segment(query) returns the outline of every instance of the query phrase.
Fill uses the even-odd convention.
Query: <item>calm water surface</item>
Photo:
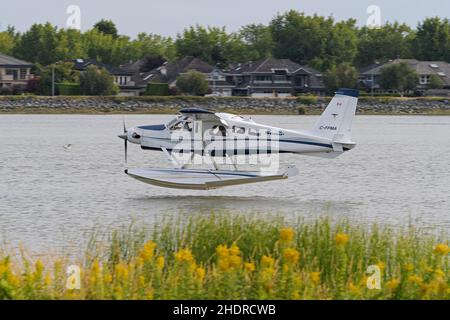
[[[105,230],[133,222],[149,225],[163,217],[177,215],[180,220],[215,208],[246,212],[279,213],[294,217],[313,219],[319,216],[329,216],[359,222],[386,224],[398,227],[407,226],[411,221],[421,227],[438,228],[448,235],[450,226],[450,117],[416,116],[356,116],[353,136],[358,145],[355,149],[334,160],[300,156],[282,155],[281,160],[284,165],[295,163],[301,174],[289,180],[233,187],[211,191],[191,191],[164,189],[144,184],[124,175],[123,142],[115,136],[121,131],[122,116],[110,115],[0,115],[0,231],[3,241],[13,248],[20,243],[35,250],[52,249],[65,252],[84,243],[89,232],[95,228]],[[129,167],[169,166],[162,153],[141,150],[137,145],[129,145]],[[306,129],[311,127],[317,118],[313,116],[253,116],[256,121],[293,129]],[[163,115],[125,115],[128,126],[166,122],[171,116]],[[71,151],[65,150],[62,145],[73,144]]]

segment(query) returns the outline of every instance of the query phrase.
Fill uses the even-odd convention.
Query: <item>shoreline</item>
[[[36,96],[0,96],[0,114],[133,114],[173,114],[186,107],[194,107],[213,110],[217,112],[227,112],[237,114],[260,115],[317,115],[322,114],[332,97],[303,96],[284,98],[219,97],[166,96],[162,97],[121,97],[113,96],[107,97],[93,96],[89,97],[83,96],[58,96],[54,97]],[[450,98],[426,97],[410,98],[388,97],[372,97],[364,96],[359,98],[357,115],[450,115]]]
[[[77,109],[79,108],[67,109],[39,108],[35,108],[31,109],[16,109],[9,111],[0,110],[0,116],[3,115],[125,115],[129,114],[134,115],[155,115],[176,114],[180,109],[165,109],[143,110],[138,110],[132,111],[122,110],[100,111],[92,109]],[[361,111],[356,113],[357,116],[450,116],[450,110],[423,110],[420,112],[411,113],[394,111],[394,112]],[[317,116],[321,114],[321,110],[308,110],[304,113],[288,112],[280,112],[276,111],[272,112],[266,111],[257,111],[250,109],[242,109],[238,110],[234,109],[221,110],[218,112],[227,112],[235,114],[254,115],[273,115],[277,116],[286,115],[294,115]]]

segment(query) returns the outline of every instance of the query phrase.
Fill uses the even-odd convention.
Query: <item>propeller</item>
[[[124,145],[125,159],[125,163],[127,163],[127,150],[128,148],[127,143],[128,141],[127,136],[124,141]],[[127,135],[127,131],[125,122],[123,119],[123,127],[124,135]]]
[[[125,163],[127,163],[127,151],[128,147],[127,144],[128,141],[127,136],[127,131],[125,122],[123,119],[123,134],[118,135],[119,138],[124,139],[124,145],[125,159]]]

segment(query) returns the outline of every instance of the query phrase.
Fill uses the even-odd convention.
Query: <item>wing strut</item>
[[[173,157],[172,156],[169,152],[165,147],[161,147],[161,148],[163,152],[176,168],[181,169],[185,168],[184,167],[183,165],[180,165],[178,161]]]

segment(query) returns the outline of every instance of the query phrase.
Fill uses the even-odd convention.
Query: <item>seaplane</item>
[[[291,130],[258,123],[249,118],[234,114],[217,112],[194,107],[182,108],[177,115],[165,124],[144,125],[128,128],[123,122],[123,132],[117,136],[124,140],[125,164],[128,157],[128,142],[139,145],[144,150],[162,151],[172,164],[172,168],[137,168],[124,170],[127,175],[138,180],[155,186],[182,189],[207,190],[230,186],[287,179],[298,174],[298,169],[293,166],[288,166],[284,169],[279,169],[279,154],[295,154],[328,158],[335,158],[354,148],[356,144],[351,138],[352,122],[355,116],[358,98],[358,90],[341,88],[337,91],[313,128],[306,130]],[[241,169],[246,165],[250,165],[251,169]]]

